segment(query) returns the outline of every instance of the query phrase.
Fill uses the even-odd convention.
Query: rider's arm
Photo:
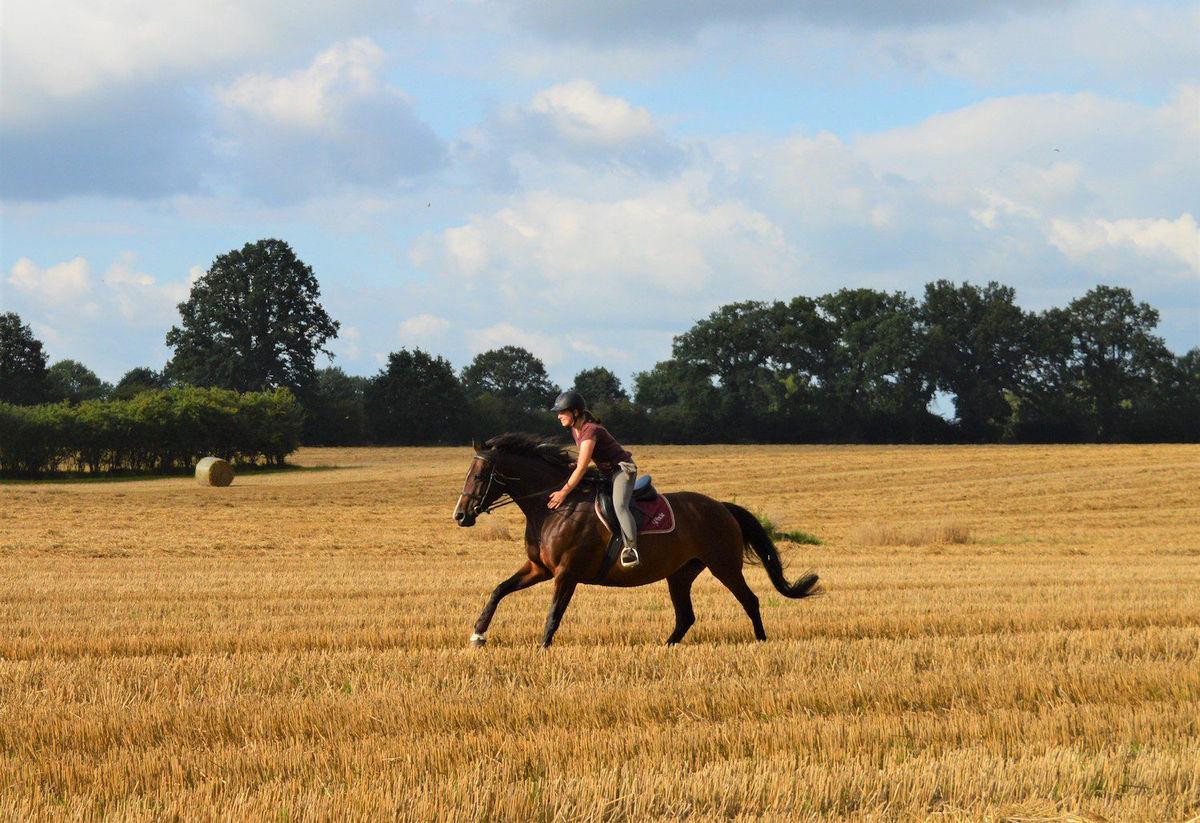
[[[579,445],[579,452],[577,464],[574,470],[563,487],[561,491],[565,494],[570,493],[579,483],[587,470],[593,452],[595,448],[596,442],[594,438],[590,438],[582,441]]]

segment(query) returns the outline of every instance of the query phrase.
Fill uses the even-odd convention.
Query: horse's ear
[[[473,438],[471,442],[474,451],[478,452],[483,449],[483,444],[479,441],[477,439]]]

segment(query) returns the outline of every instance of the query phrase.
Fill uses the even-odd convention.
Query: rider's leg
[[[637,527],[630,508],[637,472],[636,465],[630,462],[622,462],[613,478],[613,501],[625,545],[620,558],[622,566],[636,565],[640,559],[637,552]]]

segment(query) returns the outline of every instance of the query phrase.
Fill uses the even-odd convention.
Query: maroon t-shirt
[[[605,476],[610,476],[618,470],[618,462],[632,462],[632,454],[622,447],[602,425],[586,421],[578,432],[572,426],[571,430],[576,446],[587,439],[595,439],[595,444],[592,459]]]

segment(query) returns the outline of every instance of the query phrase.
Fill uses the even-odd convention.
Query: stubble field
[[[770,819],[775,820],[1039,819],[1186,820],[1200,811],[1200,449],[1188,446],[1040,447],[642,447],[634,454],[662,490],[691,489],[736,502],[822,538],[822,546],[781,545],[792,572],[815,566],[828,590],[825,597],[788,602],[756,567],[746,574],[761,598],[769,642],[754,644],[749,622],[732,596],[705,573],[694,588],[697,624],[679,647],[661,646],[674,622],[665,583],[634,590],[579,589],[550,652],[536,649],[550,593],[545,585],[516,594],[501,603],[484,651],[466,647],[472,624],[492,587],[522,562],[520,514],[509,507],[463,530],[450,517],[470,456],[468,449],[305,449],[291,459],[308,470],[240,476],[229,489],[200,488],[188,479],[0,485],[0,818],[540,820]]]

